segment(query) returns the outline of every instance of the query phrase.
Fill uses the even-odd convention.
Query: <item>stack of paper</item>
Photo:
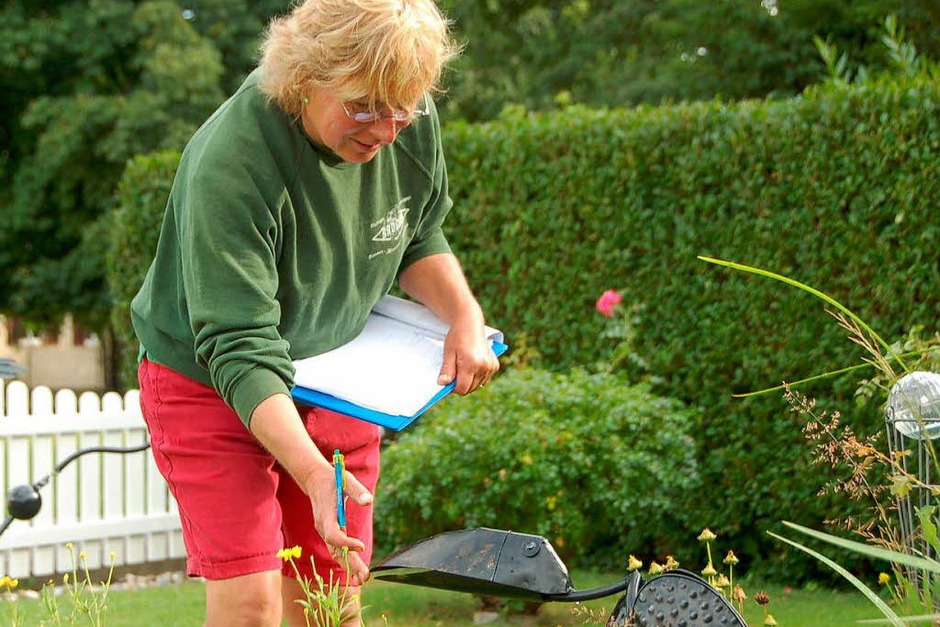
[[[394,430],[402,429],[453,389],[454,383],[442,387],[436,382],[443,362],[443,348],[448,326],[423,305],[387,295],[376,305],[362,332],[350,342],[338,348],[316,356],[294,362],[296,386],[292,392],[293,397],[300,402],[324,407],[377,423]],[[487,327],[486,332],[493,345],[494,353],[500,355],[507,349],[500,331]]]

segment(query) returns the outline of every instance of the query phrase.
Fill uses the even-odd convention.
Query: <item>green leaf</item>
[[[866,323],[849,309],[828,295],[818,290],[793,279],[762,269],[733,262],[702,256],[697,256],[700,260],[719,265],[773,279],[798,288],[811,294],[831,305],[849,317],[874,338],[899,364],[906,372],[910,372],[909,368],[896,352],[891,345],[884,340]]]
[[[783,521],[782,524],[796,531],[836,546],[877,559],[885,560],[890,562],[940,574],[940,563],[934,560],[882,548],[859,542],[849,540],[830,534],[811,529],[788,521]]]
[[[861,364],[823,373],[821,374],[787,383],[780,385],[751,392],[732,394],[733,398],[745,398],[764,394],[781,390],[788,386],[792,388],[807,383],[863,369],[876,367],[874,363],[866,362]],[[924,354],[923,350],[917,350],[900,354],[900,358],[919,356]]]
[[[936,506],[927,506],[916,509],[916,514],[919,520],[924,540],[936,551],[940,551],[940,542],[938,542],[937,527],[933,520],[936,510]]]
[[[901,618],[905,624],[911,624],[926,623],[931,621],[935,621],[940,618],[940,614],[922,614],[924,615],[905,616]],[[857,622],[861,624],[886,624],[891,623],[891,619],[864,619]]]
[[[838,564],[829,558],[803,545],[768,531],[768,535],[788,544],[814,557],[831,568],[852,584],[874,604],[891,623],[897,627],[905,627],[905,623],[900,618],[878,595],[848,571]]]
[[[891,477],[892,481],[891,485],[889,489],[892,495],[900,498],[904,498],[909,495],[913,487],[913,483],[912,478],[903,474],[896,474]]]

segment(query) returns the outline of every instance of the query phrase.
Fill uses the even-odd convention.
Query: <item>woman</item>
[[[179,505],[189,574],[206,578],[207,625],[279,625],[283,614],[291,625],[304,625],[299,585],[276,554],[281,547],[302,546],[300,566],[310,578],[309,556],[323,580],[338,582],[354,600],[367,578],[372,546],[371,500],[378,475],[379,432],[376,426],[319,409],[297,408],[289,397],[293,373],[291,362],[340,346],[359,333],[372,307],[395,283],[450,324],[440,382],[456,381],[455,392],[464,395],[482,387],[499,367],[483,332],[484,317],[442,233],[441,224],[450,207],[438,119],[430,94],[437,86],[443,67],[455,53],[445,22],[432,0],[308,0],[269,27],[260,65],[194,135],[184,151],[169,200],[154,261],[130,310],[142,351],[140,370],[141,401],[155,459]],[[347,529],[337,523],[333,469],[327,457],[336,447],[344,453],[349,471]]]

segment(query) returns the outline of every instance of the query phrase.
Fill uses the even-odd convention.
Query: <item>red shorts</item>
[[[139,368],[140,402],[150,434],[152,454],[177,503],[187,555],[187,574],[214,580],[279,569],[288,577],[296,575],[290,565],[276,556],[280,548],[301,546],[302,557],[295,561],[303,574],[312,579],[311,559],[323,580],[346,583],[345,570],[333,559],[315,528],[310,502],[297,484],[245,427],[236,414],[212,388],[144,358]],[[378,479],[380,428],[375,425],[320,408],[298,407],[309,435],[328,460],[337,448],[344,454],[348,470],[373,493]],[[373,551],[372,508],[347,501],[347,532],[366,543],[362,558],[368,565]]]

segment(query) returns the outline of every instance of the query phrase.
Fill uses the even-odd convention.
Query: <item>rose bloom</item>
[[[608,318],[612,317],[615,306],[622,302],[622,297],[616,290],[608,289],[601,294],[596,303],[596,309],[603,315]]]

